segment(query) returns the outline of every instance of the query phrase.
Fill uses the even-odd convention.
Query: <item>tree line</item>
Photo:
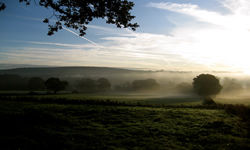
[[[106,92],[111,90],[111,86],[112,86],[109,80],[105,78],[100,78],[96,80],[89,78],[84,78],[76,80],[75,81],[71,86],[68,81],[62,81],[58,78],[52,77],[46,80],[40,77],[31,77],[33,78],[22,77],[18,75],[4,74],[6,75],[0,75],[0,90],[4,91],[17,90],[27,91],[28,90],[32,92],[39,91],[45,91],[45,90],[54,92],[55,93],[59,92],[63,90],[72,90],[73,93],[85,93],[102,92]],[[115,91],[124,92],[135,91],[139,92],[144,91],[156,90],[160,89],[160,86],[155,79],[146,79],[144,80],[135,80],[131,83],[133,84],[128,83],[127,89],[122,85],[124,84],[116,85],[115,85],[113,90]]]
[[[40,77],[34,77],[30,78],[24,77],[14,74],[7,74],[3,75],[0,75],[0,91],[13,90],[21,90],[26,91],[28,90],[32,92],[37,91],[46,91],[55,93],[59,92],[63,90],[71,91],[74,93],[82,93],[105,92],[109,91],[126,92],[145,92],[154,91],[173,92],[186,93],[196,93],[199,95],[215,95],[221,92],[222,93],[239,94],[243,93],[244,89],[241,83],[237,80],[233,78],[224,78],[221,84],[218,78],[212,75],[208,74],[202,74],[198,76],[193,79],[193,83],[182,82],[177,85],[170,81],[168,85],[161,85],[154,79],[149,79],[135,80],[131,82],[127,81],[112,85],[108,79],[104,78],[100,78],[96,80],[90,78],[74,79],[74,82],[69,83],[68,81],[62,81],[58,78],[52,77],[45,80]],[[201,90],[197,89],[201,88]]]
[[[6,74],[4,75],[0,75],[0,90],[4,91],[17,90],[27,91],[28,90],[32,92],[39,91],[43,91],[47,90],[48,92],[52,91],[55,94],[60,91],[64,90],[70,86],[68,82],[69,81],[62,81],[58,78],[52,77],[46,80],[40,77],[34,77],[30,78],[22,77],[18,75],[14,75]],[[106,91],[110,89],[111,85],[108,79],[102,78],[99,79],[95,81],[95,80],[87,78],[88,79],[83,79],[79,81],[76,85],[77,90],[81,90],[83,92],[87,92]]]
[[[0,75],[0,90],[4,91],[17,90],[21,90],[23,91],[30,90],[31,92],[36,91],[42,91],[46,90],[46,89],[54,92],[55,93],[59,92],[59,91],[63,90],[68,86],[68,82],[66,81],[62,81],[58,78],[56,78],[52,77],[46,80],[46,81],[40,77],[34,77],[30,78],[22,77],[18,75],[4,74],[6,75]]]

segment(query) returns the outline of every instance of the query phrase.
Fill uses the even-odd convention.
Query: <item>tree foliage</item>
[[[63,25],[69,28],[72,28],[79,31],[81,37],[86,34],[87,26],[93,19],[98,18],[106,19],[106,24],[115,24],[119,28],[123,27],[126,28],[130,27],[132,30],[136,30],[136,28],[140,26],[136,23],[131,23],[131,20],[135,18],[135,16],[131,15],[130,11],[131,11],[134,5],[133,1],[123,0],[39,0],[38,3],[34,0],[35,3],[43,7],[48,8],[53,8],[53,13],[51,17],[45,18],[43,22],[48,24],[48,35],[52,35],[59,30],[63,28]],[[5,9],[6,7],[4,3],[0,1],[0,11]],[[29,6],[32,0],[19,0],[19,2],[25,2]],[[51,20],[53,17],[57,19],[56,23],[51,24],[52,22]]]
[[[115,90],[117,91],[119,91],[122,92],[120,91],[125,92],[132,91],[132,86],[131,82],[127,81],[124,82],[116,85],[115,86]]]
[[[83,78],[85,79],[80,79],[82,80],[78,81],[76,87],[80,90],[84,92],[94,92],[96,91],[96,87],[95,80],[88,78]]]
[[[192,91],[192,85],[191,84],[186,82],[183,82],[179,84],[176,86],[177,91],[181,93],[192,93],[193,89]]]
[[[97,80],[97,86],[99,91],[105,91],[110,90],[111,84],[108,79],[104,78],[101,78]]]
[[[29,80],[28,85],[28,89],[32,91],[43,90],[45,89],[45,84],[43,79],[39,77],[33,77]]]
[[[104,78],[101,78],[97,80],[95,80],[88,78],[84,78],[77,82],[77,83],[76,87],[83,92],[104,92],[110,90],[111,84],[108,79]]]
[[[241,83],[237,80],[233,78],[229,78],[228,77],[224,78],[222,83],[223,87],[222,93],[223,92],[227,94],[240,94],[244,92],[244,89]]]
[[[24,78],[16,74],[3,74],[5,75],[0,75],[0,90],[26,90],[27,88],[27,83],[28,83],[26,78]]]
[[[6,7],[6,5],[2,2],[0,2],[0,11],[4,10]]]
[[[193,88],[196,93],[201,96],[210,96],[215,95],[219,93],[221,91],[222,87],[220,83],[218,77],[217,79],[214,75],[206,74],[202,74],[198,76],[193,79]]]
[[[45,85],[48,90],[50,90],[54,91],[55,94],[60,91],[65,89],[68,84],[68,82],[66,81],[61,81],[59,80],[61,79],[52,77],[45,81]]]
[[[148,79],[144,80],[136,80],[132,82],[132,89],[137,91],[150,90],[155,90],[159,88],[160,87],[158,83],[157,83],[155,79]]]

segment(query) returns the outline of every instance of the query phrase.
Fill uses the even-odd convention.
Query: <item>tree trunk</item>
[[[203,102],[203,105],[216,105],[216,104],[212,98],[208,96],[206,97],[205,98]]]

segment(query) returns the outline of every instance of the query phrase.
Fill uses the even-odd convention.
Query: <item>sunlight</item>
[[[186,38],[192,39],[192,41],[184,47],[180,48],[180,52],[178,53],[186,58],[190,59],[194,61],[199,64],[203,64],[207,66],[216,66],[216,64],[223,64],[227,66],[230,66],[235,69],[239,70],[245,70],[250,67],[250,64],[248,63],[250,52],[249,50],[250,46],[248,39],[250,39],[250,35],[249,31],[245,30],[238,30],[236,27],[235,30],[230,29],[212,28],[203,29],[202,29],[188,30],[186,34]],[[235,71],[237,70],[230,70]]]
[[[249,75],[250,75],[250,69],[247,69],[243,71],[244,74]]]
[[[179,55],[183,57],[191,62],[205,66],[212,70],[222,70],[227,68],[227,71],[239,71],[248,70],[250,67],[248,60],[250,45],[249,41],[250,37],[250,21],[249,14],[250,2],[246,0],[236,1],[238,0],[226,0],[221,2],[222,6],[229,10],[229,14],[202,9],[198,5],[192,4],[164,3],[151,3],[150,6],[153,7],[170,11],[193,17],[198,23],[195,23],[190,26],[181,26],[184,22],[175,20],[174,24],[180,24],[171,33],[175,43],[173,47],[172,52]],[[171,48],[169,44],[165,44],[165,48],[169,49]],[[219,66],[226,66],[223,68],[217,66]]]

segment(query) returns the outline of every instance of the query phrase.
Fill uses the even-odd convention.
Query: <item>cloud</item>
[[[222,19],[223,16],[220,15],[220,13],[204,10],[200,8],[199,7],[198,5],[190,4],[184,4],[172,3],[168,2],[166,3],[149,3],[148,6],[150,7],[159,8],[157,9],[162,9],[175,12],[180,13],[194,17],[201,21],[207,22],[210,23],[216,23],[221,22],[220,19]]]
[[[19,41],[22,42],[34,44],[43,45],[52,45],[56,46],[69,47],[83,47],[83,45],[70,44],[58,43],[44,42],[29,41]]]
[[[250,42],[249,44],[250,35],[249,31],[250,23],[249,14],[246,10],[250,10],[250,1],[244,0],[222,0],[221,6],[228,9],[229,13],[211,11],[201,8],[197,5],[193,4],[163,3],[149,3],[147,7],[152,7],[157,9],[161,9],[178,13],[182,15],[187,15],[193,17],[188,21],[193,22],[191,26],[182,26],[182,20],[176,20],[181,25],[174,28],[168,35],[136,32],[132,32],[125,29],[116,29],[93,25],[88,25],[89,30],[94,30],[99,39],[98,42],[85,39],[90,42],[86,44],[56,43],[32,41],[27,41],[28,45],[8,49],[8,52],[0,52],[0,55],[9,58],[3,61],[16,62],[19,60],[26,62],[33,62],[40,65],[48,65],[47,62],[51,65],[96,66],[122,67],[127,68],[161,69],[170,70],[197,71],[208,70],[219,71],[224,70],[228,71],[247,70],[250,66],[248,62],[250,53]],[[167,19],[174,20],[170,15]],[[196,21],[203,22],[202,25]],[[70,30],[70,33],[77,34]],[[166,19],[163,15],[162,18]]]
[[[164,47],[160,47],[169,37],[162,35],[143,33],[139,33],[135,36],[125,37],[109,37],[102,39],[106,42],[99,43],[100,46],[95,46],[91,43],[87,44],[74,45],[74,44],[59,43],[39,42],[31,41],[25,42],[31,44],[24,47],[11,48],[4,52],[0,52],[0,55],[8,58],[6,61],[16,62],[20,61],[23,63],[29,63],[43,65],[48,65],[47,62],[50,62],[50,65],[61,65],[59,66],[67,65],[71,65],[75,66],[79,65],[101,66],[120,67],[129,68],[162,69],[166,68],[172,70],[177,69],[170,64],[173,62],[178,62],[182,59],[180,56],[167,52]],[[52,46],[57,46],[54,48],[50,47]],[[2,61],[2,63],[8,63],[3,61]]]
[[[222,15],[221,13],[217,12],[210,11],[202,9],[197,5],[191,4],[181,4],[166,2],[168,3],[150,3],[149,2],[148,7],[152,7],[160,9],[162,9],[187,15],[191,16],[202,22],[206,22],[207,23],[221,26],[225,28],[232,29],[249,29],[250,27],[250,11],[249,13],[250,5],[250,1],[248,0],[222,0],[224,1],[220,1],[222,5],[230,10],[230,14]]]
[[[250,1],[248,0],[225,0],[220,3],[222,3],[224,7],[228,8],[234,15],[244,15],[249,16],[250,14],[249,10],[250,6]]]
[[[80,35],[75,32],[65,27],[62,28],[71,33],[72,33],[77,36],[93,44],[97,46],[100,46],[98,44],[82,36],[78,36]]]
[[[217,69],[220,63],[222,63],[234,69],[245,69],[250,67],[247,62],[248,58],[250,45],[250,43],[246,40],[250,38],[250,34],[249,30],[250,26],[250,18],[249,14],[250,6],[250,1],[246,0],[224,0],[220,1],[222,6],[230,10],[230,12],[226,14],[223,14],[219,12],[209,11],[201,8],[197,5],[191,4],[163,3],[149,3],[147,7],[152,7],[169,11],[175,12],[183,15],[187,15],[193,17],[193,21],[198,21],[206,23],[206,25],[195,24],[195,23],[190,26],[185,27],[181,26],[176,27],[175,29],[171,31],[172,39],[176,38],[175,43],[175,51],[179,52],[178,54],[186,58],[195,63],[204,64],[212,69]],[[178,39],[179,36],[182,40]]]
[[[113,30],[114,29],[110,28],[94,25],[87,25],[86,24],[87,28],[98,29],[96,30],[101,30],[109,32],[112,32]]]

